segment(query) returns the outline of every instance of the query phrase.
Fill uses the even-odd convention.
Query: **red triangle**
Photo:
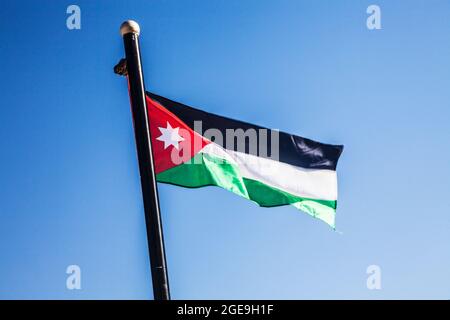
[[[157,174],[171,168],[186,162],[193,158],[203,147],[210,143],[210,141],[205,139],[201,135],[194,131],[182,121],[172,113],[166,109],[160,104],[147,96],[146,96],[150,130],[155,168],[155,173]],[[165,145],[165,142],[156,139],[162,136],[162,132],[159,128],[168,128],[168,124],[174,129],[178,131],[179,136],[185,140],[178,142],[178,149],[173,145]]]

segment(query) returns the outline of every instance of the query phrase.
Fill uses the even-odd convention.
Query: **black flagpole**
[[[155,300],[170,300],[169,288],[165,253],[162,227],[157,188],[154,170],[154,162],[152,152],[145,93],[145,89],[142,71],[139,43],[139,36],[140,30],[139,25],[135,22],[130,20],[125,22],[121,25],[120,32],[123,37],[126,56],[126,72],[128,76],[132,113],[139,166],[144,206],[148,245],[150,256],[151,271],[154,297]]]

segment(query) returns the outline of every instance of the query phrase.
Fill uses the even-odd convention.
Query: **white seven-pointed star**
[[[164,149],[167,149],[170,145],[174,146],[177,150],[179,147],[179,143],[180,141],[184,141],[184,138],[179,135],[179,127],[175,128],[172,128],[169,122],[167,122],[166,128],[160,127],[158,127],[162,135],[155,139],[164,142]]]

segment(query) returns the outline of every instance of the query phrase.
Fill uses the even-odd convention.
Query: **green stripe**
[[[198,153],[192,161],[172,168],[158,174],[157,179],[158,182],[167,183],[190,188],[209,186],[218,186],[235,193],[245,198],[253,201],[263,207],[271,207],[285,205],[289,204],[325,222],[334,228],[335,224],[334,220],[335,216],[336,201],[321,200],[299,197],[252,179],[243,178],[240,173],[238,167],[234,164],[208,154]]]

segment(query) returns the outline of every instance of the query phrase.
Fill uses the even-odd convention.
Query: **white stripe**
[[[200,152],[224,159],[237,165],[243,177],[255,180],[297,196],[323,200],[337,200],[337,177],[335,171],[326,169],[306,169],[270,159],[239,152],[227,150],[214,143],[210,143],[201,150]]]

